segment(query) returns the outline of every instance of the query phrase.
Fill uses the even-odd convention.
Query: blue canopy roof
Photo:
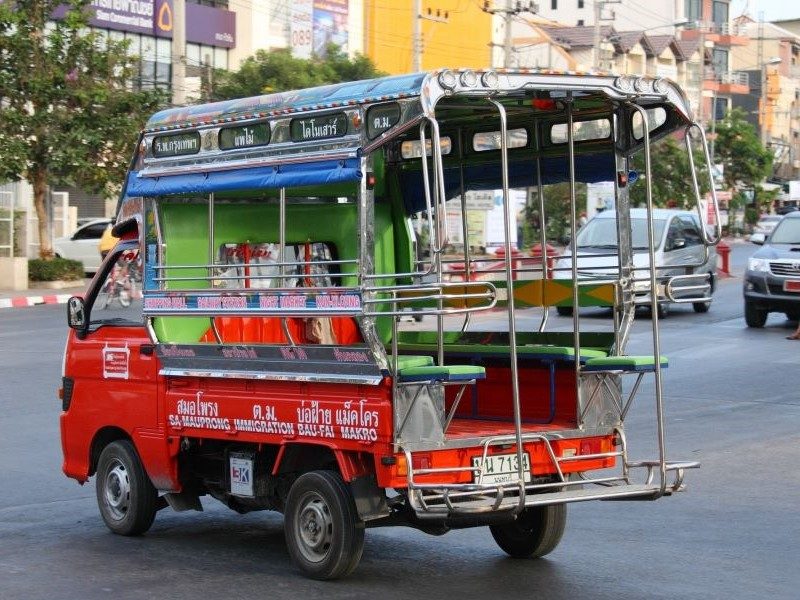
[[[130,172],[125,193],[128,197],[142,196],[147,197],[181,194],[207,194],[213,192],[285,188],[303,186],[309,186],[359,181],[362,176],[359,159],[348,159],[250,168],[153,177],[140,177],[138,172]]]

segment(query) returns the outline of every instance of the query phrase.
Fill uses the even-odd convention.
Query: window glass
[[[800,219],[796,218],[783,218],[778,224],[772,234],[770,239],[770,243],[775,244],[800,244]]]
[[[662,107],[655,107],[657,108],[647,109],[646,111],[648,122],[649,131],[652,136],[653,131],[665,123],[667,118],[666,110]],[[635,139],[640,140],[644,138],[644,133],[641,114],[638,111],[633,114],[632,121],[633,135]]]
[[[607,119],[598,119],[596,120],[573,122],[573,138],[574,142],[602,139],[607,139],[611,134],[611,122]],[[552,126],[550,135],[552,144],[563,144],[568,142],[567,127],[567,123],[560,123]]]
[[[309,242],[302,244],[286,244],[284,255],[284,276],[280,277],[279,248],[277,243],[267,242],[265,243],[228,243],[220,245],[217,263],[222,266],[216,269],[214,287],[231,289],[258,288],[328,287],[340,285],[338,265],[329,263],[334,259],[335,253],[333,245],[322,242]]]
[[[202,64],[200,52],[200,45],[193,43],[187,43],[186,48],[186,54],[187,64],[191,66],[198,66]]]
[[[604,248],[613,249],[617,247],[617,223],[615,218],[593,218],[583,227],[579,231],[577,235],[577,248]],[[631,218],[632,247],[637,250],[646,249],[648,245],[648,235],[647,218]],[[654,239],[657,245],[661,238],[665,225],[665,219],[654,219]]]
[[[102,236],[107,226],[107,222],[101,222],[84,227],[76,232],[73,237],[74,240],[91,239],[95,239],[99,240]]]
[[[213,64],[214,68],[221,69],[228,69],[228,50],[225,48],[215,48],[213,56]]]
[[[116,261],[106,277],[91,307],[91,323],[123,324],[133,322],[139,323],[143,322],[142,313],[142,266],[138,249],[131,249],[118,253]]]
[[[404,141],[401,146],[401,154],[404,159],[417,158],[422,156],[421,143],[419,140]],[[452,142],[450,137],[446,136],[442,136],[440,139],[440,144],[442,155],[447,155],[451,153],[452,147]],[[426,155],[431,157],[431,140],[426,138]]]
[[[679,218],[682,228],[682,236],[685,241],[685,246],[694,246],[701,245],[702,243],[701,235],[699,229],[695,220],[687,216],[681,216]]]
[[[473,137],[473,150],[477,152],[501,149],[501,138],[500,131],[493,131],[489,132],[478,132]],[[507,146],[509,149],[523,147],[527,145],[528,137],[527,130],[523,128],[507,130]]]

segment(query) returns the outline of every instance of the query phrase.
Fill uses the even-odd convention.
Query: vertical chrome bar
[[[579,308],[579,290],[577,266],[577,225],[575,216],[577,208],[576,200],[575,163],[573,106],[573,99],[572,92],[568,92],[566,102],[568,150],[568,164],[570,199],[570,242],[572,246],[571,257],[572,293],[573,307],[572,316],[574,335],[574,353],[575,358],[574,369],[577,407],[581,407],[580,362],[580,331]]]
[[[654,358],[654,369],[657,419],[657,433],[660,463],[659,468],[661,479],[659,496],[664,494],[666,486],[665,431],[662,389],[662,376],[660,358],[660,341],[657,310],[658,300],[658,292],[655,269],[655,249],[653,213],[651,172],[650,137],[649,125],[646,110],[635,104],[631,104],[632,108],[642,116],[644,149],[646,194],[648,229],[648,255],[650,272],[651,316]]]
[[[513,259],[511,244],[511,213],[508,169],[507,124],[507,115],[504,107],[500,102],[489,98],[489,102],[497,107],[500,118],[502,184],[503,190],[503,206],[505,242],[505,270],[507,290],[507,298],[512,395],[518,464],[520,507],[524,506],[524,498],[526,494],[523,471],[524,466],[520,401],[516,335],[515,304],[513,282],[513,271],[512,267]]]
[[[472,272],[471,263],[471,253],[468,237],[469,233],[467,215],[467,209],[463,161],[462,159],[459,163],[459,184],[462,219],[462,230],[464,253],[464,281],[467,282],[471,281]],[[461,333],[465,332],[469,325],[471,318],[471,313],[467,312],[464,316],[464,321],[461,328]],[[462,148],[461,132],[459,129],[459,149]]]
[[[374,299],[375,292],[365,290],[369,285],[369,277],[375,274],[375,220],[374,216],[375,192],[366,182],[367,174],[373,172],[373,155],[361,156],[359,167],[362,174],[358,188],[358,284],[365,301]],[[369,347],[380,368],[386,370],[390,368],[385,347],[376,330],[376,317],[368,316],[360,316],[359,320],[364,340]],[[393,298],[388,298],[389,312],[392,312]],[[379,318],[396,318],[388,316]]]
[[[545,306],[544,297],[546,293],[547,280],[551,276],[548,267],[547,238],[546,229],[545,204],[541,173],[541,160],[542,146],[541,139],[540,124],[536,123],[534,130],[534,138],[536,157],[536,171],[537,193],[539,209],[540,239],[540,243],[542,255],[542,292],[543,296],[542,308],[543,312],[541,321],[538,330],[541,332],[545,331],[550,311],[549,307]]]
[[[434,214],[432,206],[430,191],[430,181],[428,167],[426,147],[426,138],[425,134],[426,120],[420,124],[421,162],[422,170],[424,193],[427,215],[429,235],[429,250],[432,260],[436,253],[440,251],[436,246],[436,237],[433,224]]]
[[[279,245],[278,254],[280,282],[280,287],[285,287],[285,268],[284,264],[285,260],[286,230],[286,192],[285,188],[280,188],[279,193]],[[282,317],[280,321],[283,332],[289,344],[292,346],[297,345],[291,334],[288,328],[288,324],[286,318]]]
[[[208,264],[210,265],[208,274],[209,278],[213,275],[213,266],[215,263],[215,247],[214,240],[215,228],[214,224],[215,220],[215,195],[213,192],[208,195],[208,220],[209,224],[208,229],[209,229],[208,238]]]
[[[443,161],[441,150],[440,136],[438,122],[434,119],[430,119],[432,138],[431,142],[432,146],[432,154],[434,169],[435,202],[437,215],[437,226],[440,231],[440,248],[442,251],[449,241],[449,235],[446,214],[446,193],[444,184]]]
[[[700,132],[701,143],[708,168],[710,192],[714,209],[715,219],[715,235],[714,239],[710,239],[704,227],[700,231],[706,246],[714,246],[718,244],[721,239],[721,227],[718,202],[715,189],[711,164],[711,159],[706,138],[705,131],[698,124],[694,123],[686,127],[685,138],[685,142],[689,159],[690,170],[697,200],[696,207],[701,224],[704,222],[701,207],[701,195],[697,177],[696,169],[691,146],[692,131],[696,130]]]

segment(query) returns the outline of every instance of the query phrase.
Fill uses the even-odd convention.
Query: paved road
[[[213,501],[205,502],[205,513],[161,511],[151,532],[138,539],[110,535],[99,519],[92,485],[81,487],[60,474],[57,390],[65,332],[63,307],[47,306],[7,311],[0,316],[0,596],[5,600],[193,598],[292,598],[325,594],[326,598],[399,598],[414,597],[596,599],[693,598],[730,600],[748,598],[793,599],[799,595],[800,497],[800,393],[800,344],[783,339],[794,325],[773,314],[764,330],[747,330],[741,314],[740,279],[722,281],[710,313],[696,316],[689,307],[677,307],[663,323],[662,345],[671,362],[665,380],[668,420],[668,447],[673,458],[702,460],[702,469],[688,473],[688,492],[656,502],[572,504],[563,543],[546,560],[516,561],[503,557],[485,529],[456,531],[439,538],[404,529],[368,530],[364,559],[354,575],[342,582],[318,583],[302,579],[292,567],[283,540],[281,516],[267,512],[238,516]],[[649,405],[637,403],[627,423],[635,444],[644,446],[652,437]],[[650,321],[645,314],[638,320],[631,344],[643,346]],[[733,251],[739,266],[752,247],[741,246]],[[602,327],[608,317],[599,312],[585,316]]]

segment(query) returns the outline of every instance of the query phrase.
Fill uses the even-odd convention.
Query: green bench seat
[[[398,374],[400,382],[416,382],[431,381],[448,382],[469,381],[479,379],[485,379],[486,374],[484,367],[469,365],[445,365],[443,366],[432,365],[428,366],[419,366],[400,369]]]
[[[586,361],[582,371],[591,372],[651,372],[655,370],[655,357],[651,355],[645,356],[610,356],[593,358]],[[664,356],[660,356],[660,368],[668,368],[668,359]]]

